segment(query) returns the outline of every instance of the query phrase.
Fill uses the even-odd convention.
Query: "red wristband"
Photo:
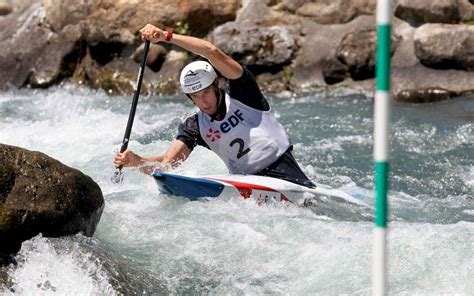
[[[173,35],[173,28],[167,28],[167,33],[165,39],[168,42],[172,39]]]

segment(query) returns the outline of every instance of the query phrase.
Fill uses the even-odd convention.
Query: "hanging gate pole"
[[[389,164],[388,160],[389,158],[389,124],[391,97],[390,86],[390,59],[391,25],[392,13],[391,0],[377,0],[376,16],[377,26],[376,76],[376,86],[374,114],[374,154],[375,176],[375,224],[373,246],[372,271],[372,295],[387,295],[387,244],[386,240],[388,205],[387,199]]]

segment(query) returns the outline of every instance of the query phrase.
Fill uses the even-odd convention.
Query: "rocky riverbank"
[[[202,0],[198,1],[180,0],[170,3],[162,0],[126,1],[18,0],[14,1],[0,0],[0,89],[27,87],[47,87],[67,81],[105,90],[111,94],[132,93],[142,49],[138,30],[148,22],[164,28],[173,27],[176,32],[209,39],[256,74],[264,91],[276,93],[287,91],[301,93],[342,86],[372,92],[374,87],[376,33],[375,28],[375,0],[334,1],[318,0]],[[474,90],[474,61],[473,57],[474,27],[470,25],[474,17],[474,1],[462,0],[395,0],[394,5],[394,16],[392,36],[392,77],[394,97],[399,100],[415,102],[427,102],[451,98]],[[151,46],[143,91],[152,94],[169,94],[178,92],[177,78],[182,67],[194,57],[178,48],[165,43]]]

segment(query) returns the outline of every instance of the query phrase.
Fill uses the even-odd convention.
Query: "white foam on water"
[[[84,252],[77,243],[60,239],[50,239],[39,236],[24,242],[20,251],[16,257],[18,265],[11,265],[9,274],[10,279],[13,284],[10,289],[16,295],[58,295],[70,294],[91,295],[99,292],[108,295],[113,295],[117,294],[113,287],[109,284],[109,276],[102,266],[100,259],[96,258],[90,253]]]
[[[472,250],[474,242],[474,223],[464,222],[447,225],[425,224],[408,224],[395,222],[390,226],[389,243],[390,261],[389,261],[392,292],[395,294],[410,291],[414,293],[429,294],[470,295],[474,290],[474,283],[467,278],[472,276],[474,261]]]
[[[90,175],[101,186],[106,204],[94,238],[110,248],[111,255],[135,272],[124,272],[126,279],[139,282],[144,289],[135,291],[140,294],[243,294],[247,295],[274,294],[280,295],[339,294],[370,295],[371,280],[370,269],[373,224],[365,220],[352,222],[317,214],[309,209],[283,204],[261,206],[238,197],[229,200],[191,201],[159,193],[153,179],[133,169],[124,169],[124,183],[117,185],[109,182],[114,170],[112,163],[114,152],[120,145],[128,116],[131,98],[110,98],[99,92],[67,87],[41,91],[0,93],[0,114],[4,114],[0,126],[0,142],[42,151]],[[472,274],[473,258],[472,253],[473,223],[466,221],[473,218],[472,203],[461,187],[454,193],[445,186],[403,171],[394,171],[394,182],[411,184],[417,189],[389,191],[393,219],[389,225],[389,240],[390,294],[473,294]],[[284,123],[290,115],[280,109],[311,103],[337,114],[344,110],[350,110],[351,114],[343,113],[337,120],[316,108],[312,118],[298,118],[301,125],[313,126],[312,121],[321,122],[323,129],[333,129],[331,133],[306,142],[307,135],[292,127],[294,137],[304,139],[295,143],[295,151],[305,172],[317,181],[326,181],[348,192],[361,192],[365,202],[372,204],[372,164],[350,162],[360,154],[371,153],[370,102],[365,103],[359,98],[339,100],[324,93],[301,100],[293,99],[276,103],[276,109]],[[8,273],[18,294],[121,294],[113,283],[118,277],[104,265],[100,252],[95,253],[93,248],[84,249],[74,238],[49,239],[38,236],[24,243],[19,256],[19,266],[9,266]],[[140,102],[129,148],[140,154],[150,155],[163,153],[173,139],[177,123],[194,109],[186,100],[164,101],[159,98],[146,98]],[[211,151],[197,146],[190,157],[176,172],[190,175],[227,174],[226,166]],[[435,144],[457,138],[459,142],[448,149],[459,149],[471,141],[469,124],[463,124],[444,138],[437,128],[426,127],[428,132],[418,136]],[[472,189],[472,166],[458,165],[453,159],[439,166],[430,161],[425,169],[438,168],[457,181]],[[417,133],[400,133],[399,138],[418,146]],[[418,153],[407,142],[409,153]],[[442,191],[443,199],[432,197]],[[431,151],[438,153],[448,150],[443,148]],[[411,130],[400,122],[400,129]],[[164,136],[157,135],[165,129]]]
[[[467,186],[472,189],[473,192],[474,190],[474,165],[472,166],[466,170],[464,174],[462,174],[464,180]]]
[[[337,136],[333,138],[329,138],[316,141],[310,145],[299,143],[295,144],[295,148],[302,149],[312,150],[327,151],[344,151],[343,146],[350,144],[363,146],[372,145],[373,141],[372,137],[368,135],[353,135],[349,136]]]
[[[425,123],[407,128],[405,120],[399,120],[393,124],[394,136],[406,151],[424,155],[445,153],[456,149],[464,145],[474,145],[474,131],[473,124],[468,123],[459,127],[454,131],[446,135],[431,124]]]

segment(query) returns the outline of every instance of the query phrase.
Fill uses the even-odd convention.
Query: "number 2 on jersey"
[[[235,145],[233,144],[238,144],[239,146],[239,148],[237,154],[237,159],[239,159],[249,152],[250,152],[250,148],[243,149],[245,148],[245,144],[243,139],[239,138],[237,138],[233,140],[229,143],[230,148],[231,147]]]

